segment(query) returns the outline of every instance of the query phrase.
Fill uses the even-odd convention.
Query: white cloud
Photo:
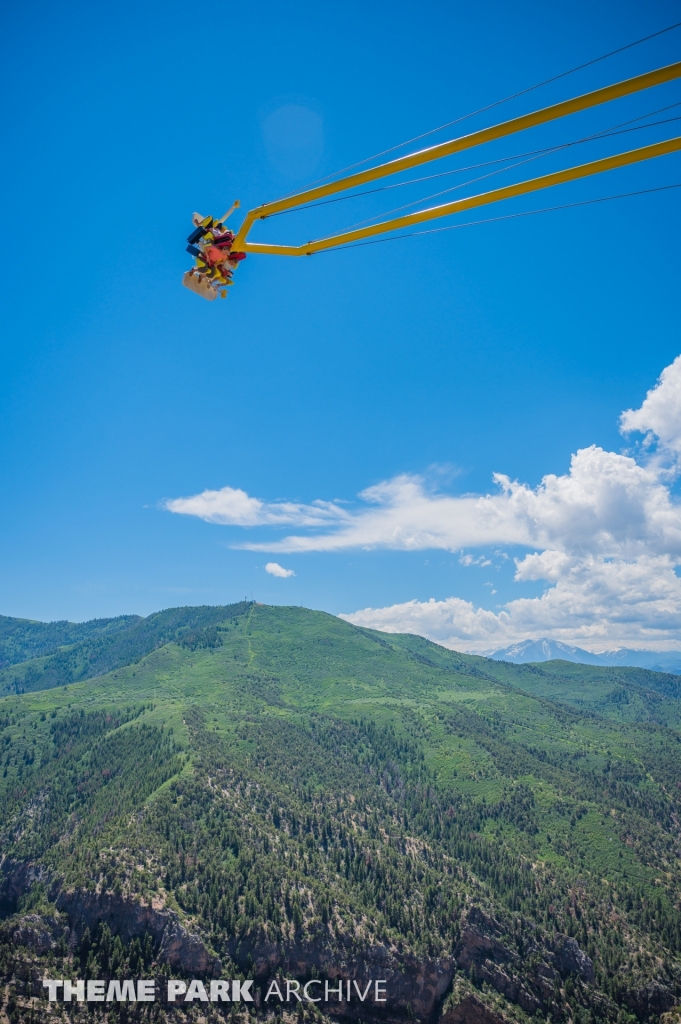
[[[468,567],[473,565],[477,565],[482,567],[486,567],[492,564],[491,560],[482,555],[475,559],[470,553],[460,554],[459,560],[460,564]]]
[[[640,557],[631,563],[621,560],[608,561],[590,556],[577,562],[540,597],[517,599],[507,603],[498,613],[454,597],[441,601],[411,601],[383,608],[368,608],[342,617],[355,624],[386,631],[416,633],[455,649],[483,652],[508,645],[521,639],[547,636],[593,650],[622,646],[649,648],[681,647],[681,580],[675,575],[673,562],[668,556]]]
[[[681,643],[681,581],[674,570],[681,562],[681,507],[670,491],[670,481],[681,468],[681,356],[665,369],[639,409],[624,412],[621,421],[622,433],[643,432],[648,448],[657,440],[657,454],[639,459],[592,445],[573,454],[568,474],[547,474],[535,489],[498,472],[493,478],[497,490],[490,494],[453,496],[430,490],[422,478],[404,474],[364,490],[356,508],[341,507],[338,502],[315,502],[311,505],[282,502],[268,503],[229,487],[167,502],[165,508],[212,522],[243,526],[287,526],[305,532],[241,545],[252,550],[276,552],[338,551],[350,548],[380,548],[408,551],[438,549],[459,552],[462,565],[486,565],[489,559],[464,553],[462,549],[519,546],[529,550],[515,562],[517,582],[544,580],[548,590],[540,597],[513,600],[494,613],[454,597],[445,601],[411,602],[380,609],[366,609],[347,616],[348,620],[381,629],[417,632],[455,647],[486,649],[529,637],[547,635],[584,646],[623,643],[641,646]]]
[[[645,434],[649,445],[656,437],[662,450],[678,458],[681,454],[681,355],[676,358],[672,364],[663,370],[655,387],[649,391],[640,409],[624,411],[621,418],[621,427],[623,434],[637,431]]]
[[[515,559],[516,571],[515,578],[519,581],[530,581],[545,580],[556,583],[561,577],[573,564],[573,560],[570,555],[560,551],[548,549],[542,552],[528,554],[522,559]]]
[[[282,578],[288,578],[296,575],[292,569],[287,569],[275,562],[268,562],[265,566],[265,571],[271,575]]]
[[[168,499],[162,504],[164,508],[174,513],[194,516],[211,523],[249,527],[268,525],[311,526],[327,526],[332,523],[343,521],[348,514],[335,503],[318,501],[310,505],[287,502],[267,502],[251,497],[243,490],[226,486],[219,490],[206,490],[196,495],[184,498]]]
[[[561,476],[548,474],[535,490],[500,473],[493,475],[499,491],[483,496],[453,496],[430,492],[420,477],[403,475],[369,488],[359,495],[365,504],[355,511],[340,510],[331,530],[287,536],[283,540],[243,544],[249,549],[276,552],[336,551],[351,548],[385,548],[410,551],[440,548],[451,551],[499,544],[627,557],[651,551],[681,553],[681,518],[657,465],[643,466],[630,457],[591,446],[573,455],[569,473]],[[295,525],[322,525],[319,521],[311,522],[301,512]],[[312,506],[289,506],[298,509],[308,509]],[[291,522],[280,517],[276,523]]]

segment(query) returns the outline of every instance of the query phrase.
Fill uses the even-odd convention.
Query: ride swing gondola
[[[193,214],[195,229],[189,237],[187,249],[196,259],[196,265],[184,275],[183,284],[206,299],[225,297],[239,263],[250,253],[289,256],[307,256],[422,223],[636,163],[681,150],[681,137],[676,137],[520,182],[372,224],[368,224],[299,245],[286,245],[247,241],[255,221],[313,204],[328,197],[386,177],[558,119],[681,78],[681,61],[669,65],[419,151],[264,204],[248,212],[236,234],[224,226],[227,218],[240,205],[238,199],[220,220]],[[608,137],[606,130],[579,141]],[[542,152],[553,152],[564,147],[558,146]]]

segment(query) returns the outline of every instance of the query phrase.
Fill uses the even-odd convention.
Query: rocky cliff
[[[467,907],[461,918],[460,937],[450,957],[424,959],[376,944],[359,950],[341,936],[335,944],[315,942],[228,941],[233,968],[254,979],[256,1004],[262,1006],[265,992],[274,979],[293,978],[303,981],[314,978],[355,983],[363,993],[371,980],[385,980],[389,1003],[377,1003],[373,987],[363,1002],[332,1001],[324,1008],[335,1017],[374,1018],[392,1024],[411,1019],[430,1024],[442,1017],[442,1024],[493,1024],[486,1001],[469,993],[455,1005],[443,1006],[458,971],[479,986],[484,983],[527,1013],[560,1013],[560,989],[568,976],[588,986],[593,980],[593,964],[573,938],[557,934],[551,947],[533,942],[520,953],[494,918],[475,905]],[[87,929],[93,935],[101,922],[124,942],[150,934],[157,964],[167,963],[177,974],[193,977],[219,977],[223,966],[204,939],[185,927],[176,913],[109,893],[65,890],[53,883],[50,891],[58,914],[28,914],[14,918],[12,935],[15,945],[29,948],[40,957],[50,951],[62,937],[69,948],[76,949]],[[2,866],[3,880],[0,893],[9,905],[39,877],[39,870],[28,864],[8,863]],[[674,1003],[670,993],[661,985],[645,994],[631,993],[631,1007],[638,1010],[642,998],[649,1013],[661,1013]]]
[[[272,981],[288,978],[304,982],[312,978],[355,983],[363,993],[371,980],[385,980],[389,1003],[378,1003],[372,986],[364,1001],[332,1001],[324,1007],[331,1016],[398,1024],[410,1019],[426,1024],[499,1024],[505,1018],[483,993],[493,991],[528,1013],[566,1017],[565,981],[590,989],[595,976],[592,962],[573,938],[556,933],[551,944],[513,941],[497,920],[477,905],[469,905],[461,915],[459,938],[450,956],[426,959],[377,944],[359,950],[341,934],[335,942],[308,941],[275,943],[264,939],[228,940],[227,946],[232,969],[254,979],[256,1008],[264,1009],[264,996]],[[15,948],[29,950],[34,959],[30,968],[25,964],[18,966],[17,977],[39,984],[41,958],[52,953],[59,943],[75,951],[88,929],[92,936],[101,922],[125,943],[149,934],[152,938],[156,964],[167,964],[177,976],[212,978],[229,968],[211,950],[207,939],[187,928],[175,912],[109,893],[64,889],[37,865],[6,860],[0,866],[0,904],[8,911],[16,910],[23,894],[37,881],[45,885],[55,911],[11,915],[4,926]],[[624,992],[624,1002],[641,1021],[664,1013],[674,1005],[674,993],[659,981],[640,991],[633,989]],[[467,987],[461,988],[459,980],[466,979]]]

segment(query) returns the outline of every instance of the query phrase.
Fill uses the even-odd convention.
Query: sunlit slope
[[[520,936],[549,948],[555,931],[574,937],[595,963],[597,993],[579,989],[586,1020],[617,1020],[624,989],[640,992],[655,981],[668,995],[681,985],[678,833],[681,742],[677,731],[650,719],[650,693],[673,719],[677,697],[664,695],[669,676],[571,665],[515,666],[457,654],[418,638],[365,631],[324,613],[246,604],[219,610],[176,610],[105,652],[120,664],[110,673],[0,699],[0,852],[9,862],[39,864],[55,885],[160,902],[180,913],[217,955],[228,959],[264,940],[396,945],[419,956],[451,956],[468,909],[475,903]],[[605,700],[615,687],[624,689],[642,721],[620,721],[620,704]],[[558,994],[541,1009],[560,1018]],[[289,893],[306,893],[296,912]],[[34,904],[50,909],[47,889]],[[7,896],[5,914],[21,909]],[[136,655],[131,664],[120,665],[126,650]]]
[[[681,678],[636,668],[601,668],[556,661],[534,665],[515,665],[453,652],[415,636],[386,634],[356,628],[335,617],[298,608],[272,608],[244,603],[235,606],[168,609],[143,619],[133,616],[80,624],[58,623],[47,624],[8,619],[0,619],[0,658],[12,663],[0,672],[0,694],[42,690],[97,677],[139,661],[171,642],[214,654],[226,644],[224,655],[231,667],[244,659],[260,673],[275,675],[297,700],[345,699],[367,684],[379,689],[389,680],[390,695],[407,697],[456,674],[520,689],[621,721],[654,721],[672,726],[681,723]],[[222,624],[248,612],[248,627],[236,636],[222,628]]]
[[[543,696],[620,721],[651,721],[678,727],[681,722],[681,680],[678,675],[637,668],[597,667],[558,660],[519,666],[484,659],[485,669],[498,678],[538,696]]]
[[[459,655],[414,637],[394,636],[358,629],[330,615],[298,609],[238,605],[229,619],[186,632],[181,643],[170,642],[128,666],[90,680],[4,700],[5,715],[20,716],[31,725],[5,732],[7,773],[0,781],[5,791],[20,779],[24,788],[31,776],[40,781],[41,744],[47,744],[52,715],[96,714],[107,708],[115,715],[132,715],[144,708],[141,718],[149,727],[171,726],[187,757],[192,758],[192,735],[186,723],[188,711],[199,711],[207,729],[233,740],[238,723],[260,715],[306,727],[312,714],[355,722],[363,719],[418,739],[420,753],[439,785],[472,796],[499,799],[509,784],[525,783],[541,795],[547,831],[568,833],[572,811],[555,812],[565,796],[581,792],[599,807],[610,799],[593,781],[594,774],[627,768],[625,774],[650,787],[649,773],[658,777],[652,790],[676,787],[677,735],[651,723],[620,724],[602,716],[610,707],[601,694],[612,682],[589,678],[571,680],[531,666],[511,666]],[[516,836],[528,851],[541,848],[544,855],[557,858],[560,845],[537,836]],[[598,829],[616,842],[617,827],[609,809]],[[552,693],[560,701],[602,706],[596,715],[546,698]],[[21,749],[24,741],[28,744],[30,765]],[[583,855],[595,857],[595,846]],[[605,674],[627,671],[604,669]]]

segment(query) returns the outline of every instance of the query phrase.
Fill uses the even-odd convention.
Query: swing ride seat
[[[234,233],[224,226],[229,215],[240,205],[238,199],[219,221],[210,216],[205,217],[195,212],[192,218],[194,229],[188,237],[186,249],[196,260],[195,266],[183,275],[183,285],[209,301],[214,300],[220,294],[222,298],[226,297],[228,287],[233,284],[232,275],[241,260],[246,258],[246,253],[233,251]]]
[[[206,278],[198,274],[193,269],[184,273],[182,282],[185,287],[211,302],[219,296],[217,291],[209,282]]]

